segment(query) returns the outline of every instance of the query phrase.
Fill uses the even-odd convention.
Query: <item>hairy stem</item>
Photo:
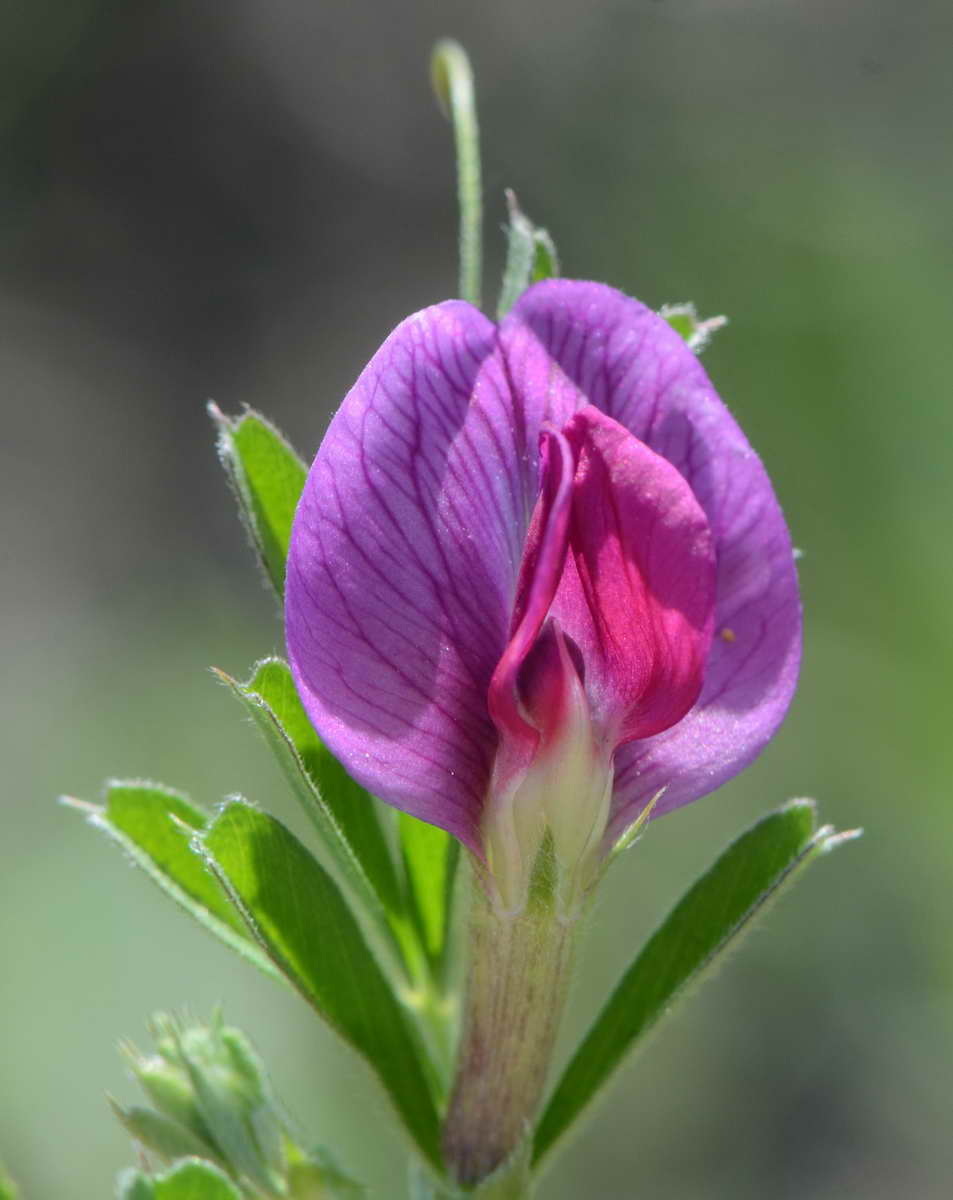
[[[566,995],[575,926],[559,919],[548,904],[532,902],[518,917],[501,913],[477,886],[471,916],[469,971],[461,1042],[444,1134],[444,1154],[451,1173],[459,1183],[469,1186],[481,1181],[513,1156],[531,1130],[544,1087]]]

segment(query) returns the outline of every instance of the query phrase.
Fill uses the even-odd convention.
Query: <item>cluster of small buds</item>
[[[292,1138],[260,1058],[242,1031],[226,1025],[219,1010],[208,1025],[181,1022],[162,1013],[151,1022],[157,1053],[144,1056],[131,1046],[123,1047],[129,1067],[153,1107],[122,1107],[112,1100],[116,1115],[141,1148],[146,1162],[153,1155],[167,1171],[156,1176],[140,1170],[127,1171],[120,1181],[119,1200],[174,1200],[189,1193],[193,1176],[201,1176],[204,1188],[223,1200],[282,1196],[298,1200],[356,1200],[364,1190],[344,1177],[322,1151],[304,1152]]]

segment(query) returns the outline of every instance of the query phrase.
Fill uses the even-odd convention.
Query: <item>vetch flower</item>
[[[499,327],[463,301],[441,303],[405,319],[376,353],[335,415],[312,467],[295,519],[287,568],[286,615],[290,662],[305,709],[328,746],[360,783],[388,803],[448,830],[485,862],[504,911],[524,905],[533,863],[547,835],[559,870],[562,904],[573,905],[592,880],[608,848],[656,796],[655,816],[709,793],[751,761],[779,726],[795,686],[800,650],[800,610],[792,551],[784,521],[765,471],[685,342],[652,310],[604,285],[555,279],[530,287]]]

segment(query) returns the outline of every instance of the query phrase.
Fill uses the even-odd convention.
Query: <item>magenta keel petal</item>
[[[699,700],[682,720],[662,734],[623,746],[617,753],[613,829],[622,828],[664,786],[667,790],[654,811],[662,813],[716,789],[755,757],[779,726],[795,689],[800,657],[800,604],[791,544],[781,510],[762,465],[716,392],[695,355],[665,321],[641,304],[602,284],[560,280],[540,283],[524,294],[501,329],[501,343],[515,391],[537,386],[543,364],[549,359],[548,392],[551,404],[577,408],[587,402],[611,416],[675,468],[687,482],[710,523],[717,563],[714,635]]]
[[[577,448],[578,460],[573,490],[570,547],[573,563],[553,606],[553,614],[576,641],[586,667],[586,686],[595,719],[603,724],[615,745],[661,732],[681,720],[698,699],[711,640],[715,599],[715,554],[707,519],[682,475],[611,418],[588,405],[567,424],[567,435]]]

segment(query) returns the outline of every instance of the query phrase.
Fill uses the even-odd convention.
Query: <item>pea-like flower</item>
[[[534,861],[545,843],[556,858],[563,904],[576,904],[615,841],[654,799],[656,816],[711,792],[751,761],[777,729],[794,691],[800,654],[800,610],[791,541],[767,475],[692,351],[664,320],[636,301],[600,284],[555,279],[532,286],[498,327],[463,301],[441,303],[405,319],[376,353],[335,415],[311,469],[294,524],[287,569],[286,626],[291,667],[306,711],[328,746],[357,780],[382,800],[456,835],[483,863],[502,909],[516,912],[524,902]]]

